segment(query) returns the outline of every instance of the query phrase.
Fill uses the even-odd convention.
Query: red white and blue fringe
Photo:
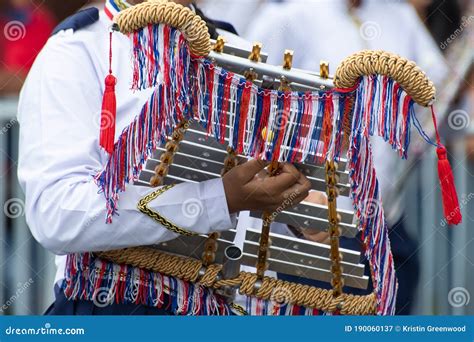
[[[414,102],[398,84],[388,77],[378,75],[363,77],[353,89],[335,89],[327,91],[303,92],[285,92],[261,88],[239,76],[214,65],[206,59],[191,56],[185,39],[179,31],[164,25],[148,26],[132,35],[134,72],[132,88],[136,90],[155,87],[153,94],[136,118],[121,134],[106,166],[96,177],[97,181],[107,200],[108,223],[117,211],[118,194],[124,191],[126,184],[137,180],[142,167],[154,149],[165,141],[179,122],[184,119],[194,119],[201,123],[211,137],[231,146],[239,153],[250,157],[283,162],[322,162],[326,160],[338,160],[344,156],[344,134],[343,125],[352,118],[349,154],[351,173],[352,197],[366,245],[366,254],[372,265],[374,284],[377,293],[379,314],[393,314],[395,309],[396,280],[378,184],[372,159],[369,137],[375,135],[382,136],[402,158],[406,158],[410,139],[410,122],[414,112]]]
[[[134,304],[166,309],[177,315],[228,315],[232,313],[228,304],[222,297],[217,295],[210,289],[174,278],[165,276],[158,273],[148,271],[125,265],[118,265],[102,260],[90,253],[72,254],[68,255],[65,279],[63,283],[64,293],[69,300],[86,300],[94,302],[96,306],[103,307],[114,304]],[[170,300],[164,300],[166,295]]]
[[[117,213],[118,193],[125,191],[126,184],[137,180],[143,166],[150,155],[160,144],[164,143],[178,123],[185,119],[192,119],[190,108],[188,102],[190,83],[188,75],[190,67],[190,57],[185,39],[179,32],[164,25],[147,27],[146,32],[137,33],[133,36],[135,47],[133,51],[135,60],[144,65],[144,70],[135,66],[134,73],[134,86],[139,88],[149,84],[159,84],[150,99],[143,107],[140,113],[130,125],[125,128],[119,137],[105,169],[96,176],[96,180],[107,199],[107,222],[111,223],[113,214]],[[147,37],[159,37],[160,39],[147,41]],[[158,53],[163,50],[167,53]]]
[[[247,297],[246,302],[246,311],[248,315],[253,316],[320,316],[339,315],[339,310],[332,313],[321,310],[314,308],[308,308],[301,306],[289,304],[284,304],[271,300],[264,300],[254,297]]]

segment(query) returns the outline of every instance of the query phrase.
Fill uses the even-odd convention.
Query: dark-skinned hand
[[[275,176],[270,177],[264,170],[268,163],[260,160],[251,160],[243,164],[237,166],[230,171],[223,177],[223,181],[229,212],[234,213],[246,210],[264,211],[271,212],[278,210],[282,210],[286,207],[296,205],[308,196],[311,185],[309,180],[291,164],[280,164],[280,168]]]

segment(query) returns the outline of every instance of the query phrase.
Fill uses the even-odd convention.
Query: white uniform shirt
[[[99,146],[101,105],[104,88],[104,78],[108,72],[108,40],[111,21],[102,11],[98,22],[76,31],[70,30],[62,31],[50,38],[31,70],[20,96],[19,113],[20,135],[19,179],[26,196],[26,218],[33,235],[43,246],[57,255],[58,270],[55,281],[62,279],[64,274],[65,255],[69,253],[101,251],[133,246],[149,245],[175,238],[174,234],[137,210],[138,201],[153,190],[149,188],[131,185],[120,195],[118,216],[113,216],[113,224],[106,224],[106,202],[93,178],[106,164],[108,156]],[[229,214],[222,180],[216,179],[198,184],[179,184],[152,202],[149,206],[182,228],[200,233],[226,230],[234,227],[235,221]],[[131,92],[132,69],[130,56],[131,44],[127,37],[119,33],[113,33],[113,71],[118,80],[116,92],[117,110],[116,139],[126,126],[131,123],[151,94],[151,90],[139,92]],[[183,215],[183,202],[191,198],[201,202],[199,214],[194,217]]]
[[[267,4],[255,18],[249,30],[249,39],[262,42],[264,51],[269,53],[268,63],[281,65],[285,48],[294,50],[294,67],[309,70],[318,70],[320,60],[329,61],[332,74],[344,58],[363,49],[380,49],[395,53],[416,62],[436,84],[440,84],[447,74],[447,67],[442,55],[411,5],[404,3],[386,1],[364,0],[362,7],[355,11],[355,18],[348,14],[347,0],[292,0],[282,4]],[[402,213],[400,202],[402,198],[400,194],[393,194],[396,190],[395,185],[405,165],[387,143],[377,137],[377,141],[373,146],[375,164],[383,198],[387,198],[389,193],[392,201],[383,203],[388,222],[394,225]],[[340,201],[340,207],[350,207],[349,203]]]

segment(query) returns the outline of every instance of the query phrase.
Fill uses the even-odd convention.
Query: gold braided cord
[[[193,236],[199,234],[181,228],[164,217],[159,213],[149,208],[148,205],[150,202],[154,200],[167,191],[173,188],[175,185],[167,185],[149,194],[140,200],[137,206],[138,210],[151,218],[167,229],[175,233],[185,236]]]
[[[194,55],[201,56],[207,56],[211,50],[210,35],[205,21],[202,19],[190,9],[179,4],[165,0],[155,0],[138,4],[120,12],[117,16],[116,21],[120,31],[125,34],[130,34],[147,26],[160,23],[168,25],[181,31],[185,36],[189,44],[190,50]]]
[[[357,296],[344,293],[337,297],[333,296],[333,291],[280,280],[270,277],[264,277],[256,294],[255,288],[258,278],[254,273],[241,272],[235,279],[220,279],[219,275],[223,265],[215,264],[205,267],[200,260],[165,253],[150,247],[139,247],[128,249],[97,253],[100,258],[113,261],[119,264],[124,264],[192,282],[197,282],[202,286],[216,289],[226,286],[238,287],[241,294],[255,297],[265,300],[275,300],[279,303],[285,303],[312,308],[328,312],[333,312],[337,310],[344,315],[372,315],[376,313],[376,298],[374,293],[364,296]],[[201,270],[205,270],[203,275]]]
[[[336,70],[334,82],[337,88],[349,88],[353,87],[361,76],[378,74],[388,76],[396,81],[413,99],[417,103],[424,106],[428,106],[435,99],[436,90],[434,85],[420,68],[415,63],[397,55],[383,51],[364,50],[354,54],[345,59]]]

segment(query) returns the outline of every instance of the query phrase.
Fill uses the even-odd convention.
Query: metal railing
[[[53,284],[55,271],[54,256],[42,248],[33,238],[27,226],[25,218],[24,197],[23,193],[19,186],[17,177],[18,145],[19,128],[16,120],[17,104],[17,98],[0,99],[0,201],[3,211],[0,224],[0,314],[23,315],[42,314],[53,301]]]

